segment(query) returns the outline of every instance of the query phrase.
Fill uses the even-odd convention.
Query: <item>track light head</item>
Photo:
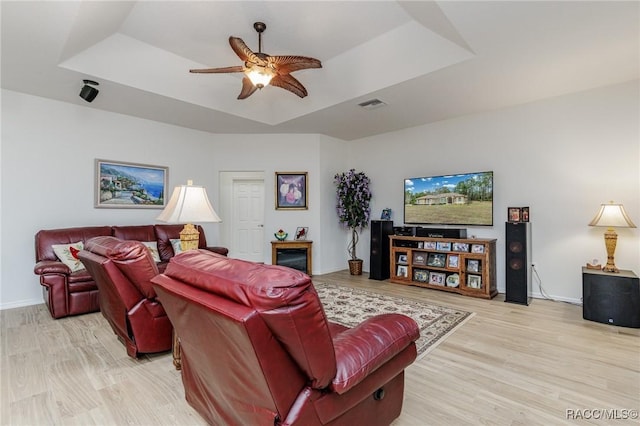
[[[96,86],[100,84],[95,81],[83,79],[84,85],[80,92],[79,96],[89,103],[93,101],[100,91],[91,85],[95,85]]]

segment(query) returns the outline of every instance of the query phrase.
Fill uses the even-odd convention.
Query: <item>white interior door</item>
[[[258,262],[264,262],[264,207],[265,197],[263,172],[221,172],[221,194],[224,201],[225,211],[225,218],[222,229],[223,233],[223,238],[229,249],[229,257]]]

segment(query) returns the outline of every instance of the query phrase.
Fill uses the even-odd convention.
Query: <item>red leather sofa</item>
[[[82,227],[46,230],[39,231],[35,236],[35,264],[34,273],[40,276],[40,283],[42,287],[44,300],[53,318],[57,318],[99,311],[97,286],[88,272],[84,269],[74,272],[66,265],[59,260],[54,251],[52,246],[58,244],[72,244],[80,241],[84,243],[89,239],[98,236],[114,236],[123,240],[156,241],[161,262],[157,266],[162,272],[170,258],[174,256],[174,252],[170,240],[179,238],[179,233],[185,225],[159,225]],[[200,233],[199,248],[206,248],[226,256],[228,249],[221,247],[208,247],[202,227],[196,226]]]
[[[182,351],[182,378],[187,402],[211,425],[389,425],[401,412],[404,388],[404,369],[416,359],[415,341],[419,336],[418,326],[411,318],[398,314],[384,314],[369,319],[351,329],[328,321],[310,277],[293,269],[232,259],[201,250],[194,250],[172,258],[164,273],[152,278],[156,292],[180,339]]]
[[[106,318],[115,333],[125,344],[128,355],[134,358],[140,353],[151,353],[167,351],[172,348],[172,325],[157,297],[150,280],[160,272],[148,248],[139,241],[123,240],[110,236],[94,237],[87,241],[84,248],[78,255],[90,275],[94,278],[98,288],[98,296],[102,315]]]

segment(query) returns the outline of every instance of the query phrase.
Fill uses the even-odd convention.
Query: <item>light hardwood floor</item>
[[[405,399],[402,415],[393,426],[457,425],[637,424],[637,420],[605,420],[606,416],[624,417],[636,413],[640,406],[640,329],[616,327],[583,320],[581,307],[559,302],[535,299],[529,307],[505,303],[501,294],[493,300],[481,300],[448,293],[369,280],[366,274],[355,278],[344,271],[312,278],[317,282],[321,281],[372,289],[384,293],[472,311],[477,314],[427,355],[406,370]],[[170,354],[146,356],[138,360],[130,359],[100,313],[53,320],[43,305],[1,311],[1,390],[0,422],[5,425],[203,425],[205,421],[186,403],[179,373],[173,367]],[[568,412],[591,419],[578,421],[566,418]]]

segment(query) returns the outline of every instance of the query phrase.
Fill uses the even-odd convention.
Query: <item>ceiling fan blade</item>
[[[241,92],[238,96],[237,99],[241,100],[247,98],[254,93],[257,89],[253,84],[249,78],[245,76],[242,81],[242,87]]]
[[[191,69],[190,72],[193,73],[232,73],[241,72],[245,71],[243,66],[232,66],[230,67],[213,68],[203,69]]]
[[[288,74],[295,71],[312,68],[323,68],[320,60],[313,58],[301,56],[268,56],[267,59],[270,64],[273,64],[280,74]]]
[[[307,92],[304,86],[295,78],[288,74],[282,75],[277,75],[272,78],[270,82],[270,85],[282,88],[291,92],[302,98],[307,97]]]
[[[238,57],[243,61],[247,61],[264,66],[266,65],[266,61],[261,58],[257,55],[246,45],[242,39],[235,37],[229,37],[229,42],[231,47]]]

